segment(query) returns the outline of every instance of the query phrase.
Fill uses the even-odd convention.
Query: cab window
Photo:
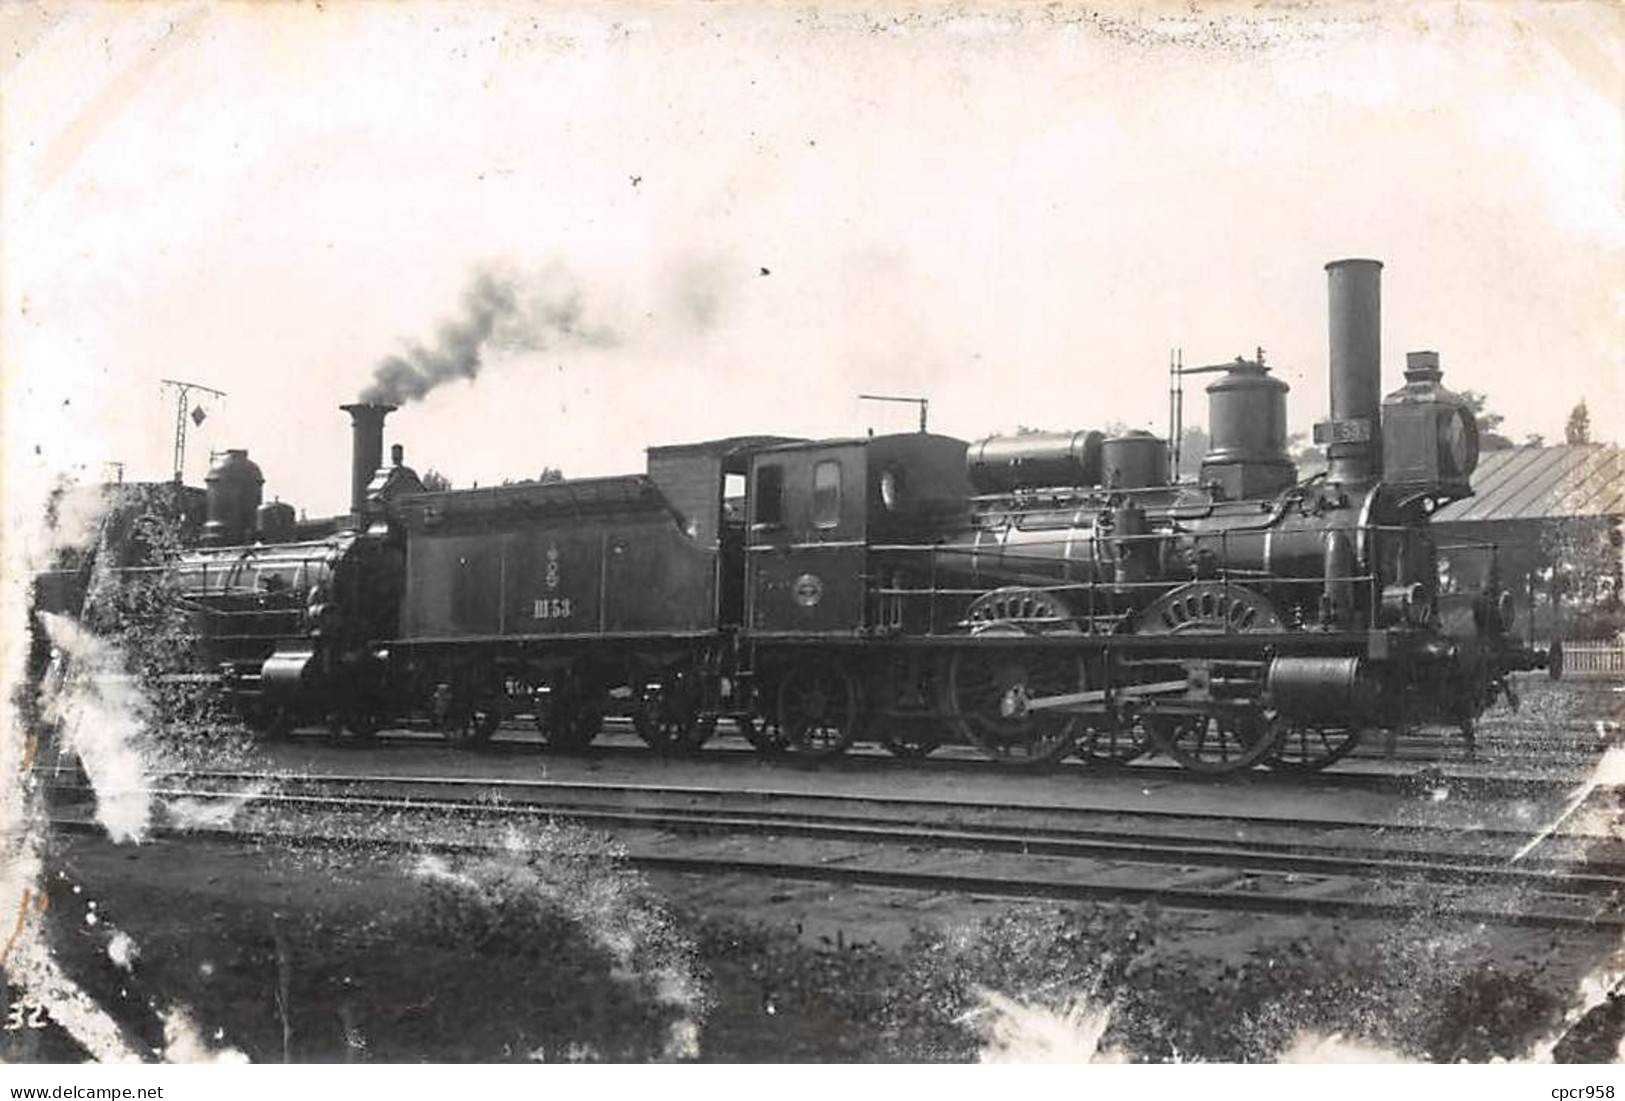
[[[754,501],[755,525],[762,527],[779,526],[783,524],[783,467],[778,465],[762,465],[757,468],[753,497]]]
[[[816,464],[813,472],[812,525],[818,528],[832,528],[839,525],[841,510],[841,464],[835,460],[825,460]]]

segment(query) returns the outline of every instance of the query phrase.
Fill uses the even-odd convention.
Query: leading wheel
[[[1209,714],[1152,717],[1151,726],[1159,748],[1188,770],[1210,775],[1224,775],[1247,770],[1258,764],[1273,747],[1277,733],[1268,722],[1256,716]]]
[[[778,726],[786,742],[798,755],[814,759],[828,759],[844,753],[854,740],[861,712],[857,681],[840,665],[832,661],[810,660],[790,668],[781,679],[777,695]]]
[[[1299,725],[1286,727],[1273,749],[1263,761],[1267,768],[1278,771],[1311,772],[1323,769],[1347,756],[1362,740],[1364,727],[1326,727]]]
[[[1071,750],[1079,725],[1078,717],[1064,712],[1028,709],[1029,700],[1081,691],[1082,671],[1077,658],[1058,651],[966,647],[955,652],[950,662],[948,689],[957,721],[965,737],[991,759],[1008,765],[1033,766],[1055,761]]]

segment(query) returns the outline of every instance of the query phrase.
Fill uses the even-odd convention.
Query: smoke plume
[[[528,278],[486,267],[476,271],[462,297],[460,316],[443,324],[433,345],[413,344],[402,353],[385,358],[375,369],[373,380],[361,393],[361,401],[403,404],[422,398],[446,381],[477,378],[489,350],[531,352],[563,347],[608,347],[618,342],[610,328],[587,322],[580,284],[559,264]]]

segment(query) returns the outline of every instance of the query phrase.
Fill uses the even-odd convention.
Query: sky
[[[548,465],[574,476],[642,470],[644,447],[750,432],[822,437],[912,428],[913,410],[857,401],[859,392],[928,396],[932,430],[968,438],[1028,427],[1165,427],[1169,349],[1198,364],[1262,349],[1290,392],[1293,431],[1326,417],[1326,261],[1356,255],[1384,260],[1384,391],[1400,386],[1406,350],[1439,350],[1448,386],[1486,391],[1510,435],[1560,440],[1569,410],[1584,397],[1596,437],[1625,441],[1625,140],[1625,9],[1607,3],[1215,4],[254,4],[150,2],[0,5],[0,353],[5,489],[13,516],[59,473],[94,482],[120,461],[128,479],[169,476],[176,406],[159,379],[189,379],[227,392],[188,439],[186,478],[200,484],[212,448],[247,447],[273,496],[320,516],[347,505],[349,430],[337,405],[358,398],[392,357],[412,364],[456,344],[467,369],[392,415],[385,436],[460,486],[533,476]],[[470,322],[469,292],[486,279],[506,288],[508,313]],[[1187,419],[1205,418],[1200,393],[1187,397]]]

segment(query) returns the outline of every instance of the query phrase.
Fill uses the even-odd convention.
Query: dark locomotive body
[[[363,733],[402,715],[426,716],[456,741],[482,741],[507,716],[530,715],[551,744],[579,747],[592,739],[609,711],[628,715],[651,745],[697,747],[726,716],[760,745],[827,756],[864,737],[912,754],[959,736],[1004,762],[1045,761],[1068,752],[1121,761],[1156,745],[1189,767],[1223,773],[1264,761],[1278,767],[1324,767],[1370,729],[1428,721],[1470,724],[1507,686],[1507,673],[1549,664],[1515,643],[1494,574],[1480,593],[1440,598],[1428,515],[1469,492],[1477,438],[1471,411],[1441,386],[1436,354],[1412,353],[1405,387],[1381,400],[1377,262],[1330,264],[1332,416],[1315,431],[1328,450],[1328,471],[1301,483],[1285,450],[1285,386],[1256,358],[1208,368],[1212,444],[1199,484],[1169,485],[1167,444],[1146,432],[1035,434],[966,442],[925,432],[817,441],[752,436],[650,449],[646,474],[429,493],[401,463],[380,469],[385,406],[348,405],[355,429],[352,512],[345,529],[320,539],[201,549],[174,567],[184,595],[207,615],[208,659],[235,693],[279,720],[318,713]],[[220,499],[214,537],[243,528],[250,510],[241,463]]]

